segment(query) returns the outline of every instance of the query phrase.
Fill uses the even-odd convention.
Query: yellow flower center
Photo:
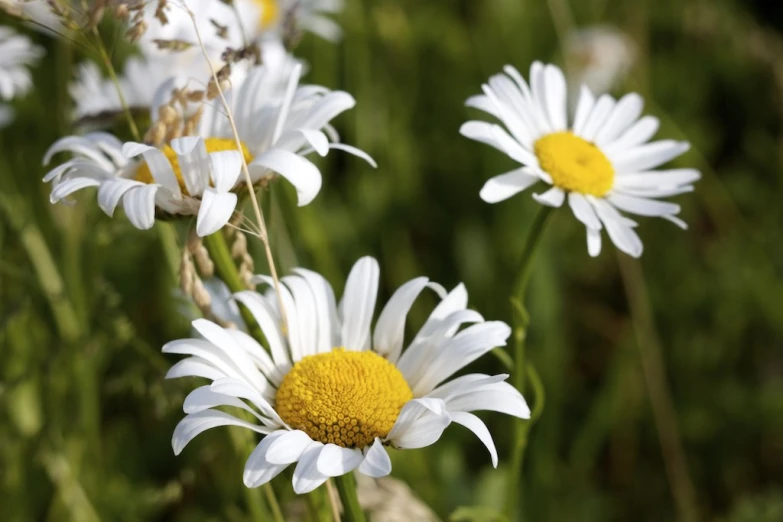
[[[611,163],[601,150],[595,145],[575,135],[569,131],[548,134],[537,140],[534,144],[534,151],[537,157],[541,168],[551,176],[554,185],[565,190],[602,197],[612,188],[614,179],[614,170]]]
[[[163,145],[162,151],[171,165],[182,192],[187,195],[188,194],[176,153],[169,145]],[[208,153],[229,150],[237,150],[236,143],[233,138],[208,138],[204,140],[206,147]],[[136,171],[135,179],[143,183],[151,184],[155,182],[149,167],[146,162],[141,162]],[[242,152],[247,163],[251,162],[253,158],[245,144],[241,142],[242,148]]]
[[[281,383],[276,396],[276,409],[282,419],[292,428],[302,430],[314,440],[351,448],[361,448],[372,444],[376,437],[385,437],[390,432],[404,404],[413,398],[412,391],[400,371],[390,362],[372,351],[354,352],[337,348],[332,351],[305,357],[297,362]]]
[[[261,11],[258,23],[260,28],[267,28],[273,24],[278,18],[279,7],[276,0],[253,0]]]

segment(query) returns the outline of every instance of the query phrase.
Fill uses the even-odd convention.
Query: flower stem
[[[276,522],[286,522],[284,517],[278,501],[276,497],[273,489],[271,483],[268,482],[262,486],[262,488],[266,497],[267,503],[272,514],[273,520]]]
[[[130,130],[135,141],[141,141],[141,136],[137,127],[129,106],[124,96],[120,82],[112,63],[111,58],[107,51],[97,27],[93,27],[92,31],[95,37],[98,49],[101,57],[108,71],[110,78],[114,84],[118,95],[119,100],[128,123]]]
[[[555,208],[542,205],[534,218],[530,228],[522,254],[516,285],[516,295],[520,302],[524,303],[526,291],[532,268],[532,263],[534,259],[537,248],[543,235],[543,231]]]
[[[524,305],[525,296],[532,269],[532,263],[546,225],[553,211],[552,207],[542,206],[534,218],[523,249],[520,265],[519,274],[517,278],[515,295],[511,297],[513,324],[514,359],[513,385],[523,394],[525,390],[525,378],[528,370],[525,360],[525,344],[529,321],[529,316]],[[506,512],[509,520],[516,520],[517,511],[520,497],[522,493],[522,481],[521,474],[525,451],[527,446],[528,434],[534,420],[514,419],[514,439],[511,464],[506,483]],[[543,394],[537,385],[536,402],[542,404]]]
[[[334,479],[343,506],[344,518],[347,522],[365,522],[366,518],[359,504],[355,479],[351,473],[347,473]]]
[[[203,243],[215,265],[217,275],[227,286],[234,293],[247,290],[247,288],[240,277],[239,272],[234,262],[222,231],[218,231],[203,238]],[[240,312],[251,335],[258,341],[263,344],[264,342],[264,337],[253,316],[244,306],[240,306]]]

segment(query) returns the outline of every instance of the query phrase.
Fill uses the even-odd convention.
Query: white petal
[[[493,467],[497,468],[498,460],[497,450],[491,435],[485,424],[477,417],[471,413],[463,412],[451,412],[452,421],[467,428],[475,434],[487,448],[491,456]]]
[[[596,229],[586,228],[587,234],[587,240],[588,252],[591,257],[596,257],[600,254],[601,248],[601,231]]]
[[[609,202],[619,209],[633,214],[654,217],[676,214],[680,212],[680,206],[673,203],[619,194],[611,194],[606,198]]]
[[[547,65],[544,70],[546,89],[545,95],[547,112],[554,131],[561,131],[565,130],[567,126],[566,109],[566,80],[561,70],[557,67],[553,65]]]
[[[637,93],[629,93],[619,100],[606,121],[596,134],[594,143],[600,146],[612,142],[632,124],[638,119],[641,114],[643,107],[643,99]]]
[[[343,151],[360,158],[364,160],[371,166],[374,168],[377,168],[377,164],[375,160],[368,154],[360,149],[346,144],[340,143],[329,143],[329,148]]]
[[[395,363],[402,351],[406,318],[411,307],[423,289],[428,286],[428,279],[424,277],[419,277],[404,284],[393,294],[382,311],[376,324],[373,337],[373,347],[376,352]],[[444,294],[445,290],[440,288]]]
[[[172,438],[172,447],[175,455],[179,455],[186,445],[197,436],[206,430],[221,426],[237,426],[247,428],[262,434],[270,433],[269,429],[246,422],[224,412],[216,410],[207,410],[197,413],[188,415],[179,422],[174,431]]]
[[[286,350],[286,345],[280,329],[280,318],[259,293],[250,291],[245,291],[234,294],[234,297],[241,303],[248,308],[258,324],[269,344],[272,358],[278,368],[285,374],[291,367],[291,363]]]
[[[299,130],[308,142],[319,155],[323,157],[327,155],[329,150],[329,143],[328,139],[324,133],[318,130],[300,129]]]
[[[299,206],[307,205],[314,199],[320,190],[322,183],[321,173],[316,166],[304,158],[286,150],[278,149],[272,149],[267,151],[253,161],[251,165],[262,166],[278,173],[289,181],[296,188]]]
[[[374,258],[367,256],[357,261],[349,274],[339,309],[342,322],[341,339],[345,350],[362,351],[370,348],[370,329],[377,296],[379,276],[379,267],[377,262]]]
[[[563,190],[558,187],[553,186],[543,194],[533,194],[533,198],[540,203],[544,205],[556,208],[560,207],[563,203],[565,199],[565,194]]]
[[[246,383],[258,390],[263,390],[266,386],[266,380],[246,352],[237,343],[233,337],[227,333],[227,330],[206,319],[197,319],[192,322],[193,328],[230,360],[230,364],[237,371],[227,374]],[[202,355],[197,353],[194,355]]]
[[[429,446],[438,440],[445,429],[451,423],[451,418],[442,400],[430,398],[422,398],[409,401],[404,405],[392,429],[386,438],[396,447],[406,449],[414,449]]]
[[[522,396],[513,386],[506,382],[499,382],[495,381],[483,384],[479,382],[456,391],[456,395],[446,400],[447,408],[450,413],[456,411],[477,411],[482,410],[499,412],[525,419],[530,418],[530,409]]]
[[[480,192],[480,196],[485,202],[494,203],[505,200],[535,184],[540,178],[527,172],[525,168],[519,168],[507,173],[496,176],[487,181],[482,188]]]
[[[326,444],[321,451],[317,461],[317,468],[320,473],[329,477],[335,477],[343,475],[352,471],[362,463],[364,457],[360,450],[341,447],[334,444]]]
[[[324,446],[321,442],[311,442],[303,452],[295,469],[292,480],[294,492],[298,494],[304,494],[314,490],[328,480],[329,477],[319,472],[318,467],[319,456]]]
[[[701,175],[697,169],[684,168],[682,169],[674,169],[627,174],[615,177],[615,187],[622,188],[645,188],[676,187],[690,184],[700,179]]]
[[[672,140],[662,140],[631,148],[618,153],[610,157],[616,172],[621,173],[639,172],[647,169],[656,167],[686,152],[689,148],[688,142],[679,142]]]
[[[186,396],[183,406],[183,411],[187,414],[193,414],[213,408],[221,406],[226,406],[235,407],[246,411],[252,414],[257,418],[262,419],[256,412],[241,400],[232,396],[214,392],[209,385],[196,388]]]
[[[313,441],[306,433],[300,430],[293,430],[285,433],[281,436],[270,446],[266,457],[268,462],[275,464],[286,465],[298,461],[306,449]]]
[[[504,346],[511,333],[510,327],[505,323],[498,321],[490,321],[472,325],[444,344],[433,364],[428,367],[420,381],[413,387],[414,396],[420,396],[425,394],[454,373],[480,357],[495,347]]]
[[[155,182],[169,190],[177,198],[181,197],[181,191],[176,177],[170,162],[162,151],[153,147],[141,143],[129,142],[124,144],[123,149],[123,155],[127,158],[132,158],[142,154],[146,163]]]
[[[200,196],[209,184],[209,166],[207,150],[203,138],[195,136],[186,136],[171,141],[171,147],[178,156],[178,161],[184,182],[188,192],[192,196]]]
[[[617,248],[633,257],[640,257],[643,250],[643,246],[641,241],[633,228],[626,223],[622,215],[610,204],[604,200],[597,198],[590,197],[589,200],[596,210],[599,217],[603,223],[610,238]]]
[[[588,86],[583,84],[581,87],[574,120],[573,131],[577,136],[581,135],[583,129],[593,108],[595,101],[594,97]]]
[[[265,425],[278,427],[286,425],[271,405],[263,396],[264,387],[252,386],[245,381],[232,377],[226,377],[216,380],[210,385],[210,389],[216,393],[250,401],[267,418],[259,418]]]
[[[235,150],[214,152],[209,155],[215,185],[215,189],[219,192],[229,192],[236,184],[241,172],[243,159],[241,153]]]
[[[109,216],[113,216],[115,210],[120,201],[127,191],[135,187],[143,186],[144,184],[140,182],[123,178],[116,178],[103,182],[98,191],[97,199],[99,207]]]
[[[276,465],[269,463],[266,459],[266,454],[270,445],[280,436],[286,432],[279,430],[264,437],[249,456],[245,465],[243,476],[243,481],[246,487],[251,488],[260,486],[268,482],[284,470],[289,465]]]
[[[237,201],[237,195],[231,192],[225,193],[219,193],[215,189],[209,188],[204,191],[197,219],[197,226],[196,230],[199,237],[204,237],[218,231],[228,223],[232,216],[236,207]]]
[[[437,323],[437,327],[428,335],[419,334],[404,353],[397,363],[398,368],[412,389],[417,389],[425,375],[435,363],[436,358],[441,356],[447,342],[451,340],[458,328],[465,323],[477,323],[483,321],[481,314],[472,310],[457,310],[452,313]]]
[[[390,459],[380,440],[377,437],[371,447],[366,450],[363,461],[357,470],[365,475],[376,478],[386,476],[391,472],[392,466]]]
[[[84,188],[100,186],[102,181],[84,177],[79,177],[65,180],[55,186],[50,195],[50,202],[55,203],[75,192]]]
[[[598,98],[579,136],[588,141],[593,141],[595,136],[611,113],[615,105],[614,99],[608,95],[603,95]]]
[[[610,156],[616,153],[635,146],[645,143],[651,139],[657,131],[659,126],[659,120],[651,116],[644,116],[635,123],[616,140],[602,147],[604,153]]]
[[[583,195],[575,192],[571,192],[568,197],[570,206],[575,216],[580,221],[587,227],[592,229],[599,230],[602,228],[601,223],[592,207]]]
[[[160,186],[154,185],[146,185],[129,189],[123,198],[123,208],[130,222],[137,228],[143,230],[149,229],[154,225],[155,217],[155,196]]]
[[[317,328],[317,339],[315,347],[316,353],[324,353],[332,350],[339,342],[339,321],[337,314],[334,292],[326,279],[318,273],[308,270],[299,268],[293,270],[307,282],[312,293],[316,310]]]
[[[194,356],[179,361],[172,366],[166,374],[165,378],[168,379],[186,377],[202,377],[211,380],[222,378],[225,374],[213,366],[207,361],[199,357]]]
[[[448,295],[447,294],[431,313],[427,320],[417,334],[412,344],[429,337],[439,330],[444,321],[451,316],[454,312],[465,310],[467,306],[468,296],[467,291],[463,283],[459,283]],[[454,326],[452,331],[447,334],[448,337],[452,337],[461,323],[459,323]],[[480,317],[480,314],[475,313]]]
[[[284,276],[281,281],[290,291],[296,311],[295,315],[296,321],[292,325],[289,319],[289,333],[294,328],[298,328],[298,335],[289,335],[293,353],[297,354],[294,360],[311,355],[317,354],[318,330],[318,311],[313,293],[305,280],[299,276]],[[288,314],[288,306],[285,310]]]

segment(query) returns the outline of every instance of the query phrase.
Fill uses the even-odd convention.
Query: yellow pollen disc
[[[163,145],[162,151],[171,165],[180,187],[184,194],[188,194],[179,164],[177,155],[173,149],[168,145]],[[208,138],[203,141],[205,141],[206,148],[208,153],[222,151],[233,150],[237,150],[235,139],[219,138]],[[137,169],[135,179],[146,184],[156,183],[146,162],[141,162]],[[246,146],[242,143],[242,152],[247,163],[251,162],[253,158]]]
[[[276,0],[253,0],[261,11],[258,23],[261,28],[266,28],[272,25],[278,18],[279,7]]]
[[[554,185],[565,190],[602,197],[612,188],[614,179],[614,170],[611,163],[601,150],[595,145],[575,135],[569,131],[548,134],[537,140],[534,144],[534,151],[537,157],[541,168],[551,176]]]
[[[372,444],[376,437],[385,437],[390,432],[404,404],[413,398],[412,392],[402,374],[392,363],[372,351],[354,352],[338,348],[330,352],[305,357],[299,361],[283,379],[276,396],[276,409],[282,419],[292,428],[301,430],[308,434],[313,440],[351,448],[361,448]]]

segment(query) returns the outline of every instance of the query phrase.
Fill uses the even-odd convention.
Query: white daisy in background
[[[644,100],[635,92],[616,100],[607,94],[596,98],[586,86],[582,87],[573,122],[569,127],[566,106],[566,81],[561,70],[555,66],[533,62],[530,73],[530,87],[515,68],[506,65],[504,74],[495,75],[483,87],[484,94],[469,98],[466,105],[485,111],[500,120],[505,126],[478,121],[466,122],[459,131],[466,137],[491,145],[521,164],[520,168],[490,179],[481,190],[480,197],[491,204],[502,201],[542,181],[552,186],[548,191],[533,196],[540,204],[560,207],[567,198],[574,215],[586,226],[588,251],[591,256],[597,256],[601,249],[601,230],[605,228],[610,238],[621,251],[638,258],[643,251],[642,243],[635,231],[636,223],[622,215],[621,211],[637,215],[662,217],[686,229],[686,224],[676,216],[680,211],[679,205],[655,199],[690,192],[701,174],[695,169],[652,170],[687,151],[690,144],[673,140],[649,141],[658,129],[659,120],[650,116],[640,117]]]
[[[238,0],[235,5],[237,10],[219,0],[176,0],[169,3],[165,12],[169,22],[164,25],[154,17],[157,2],[150,3],[145,12],[149,27],[138,43],[139,56],[130,57],[118,77],[126,103],[134,109],[147,109],[152,107],[157,94],[163,90],[169,96],[172,85],[202,88],[210,77],[210,70],[198,45],[192,21],[185,7],[193,11],[208,55],[216,69],[222,66],[221,54],[229,47],[238,49],[248,42],[259,42],[263,64],[287,78],[295,64],[299,63],[284,47],[281,41],[284,13],[291,11],[301,27],[331,40],[337,40],[341,33],[340,28],[323,14],[340,12],[342,5],[341,0],[284,0]],[[75,105],[73,116],[76,120],[108,113],[118,113],[123,110],[114,82],[104,76],[96,63],[88,61],[81,64],[69,89]],[[159,48],[155,40],[176,40],[193,44],[191,48],[175,52]],[[238,84],[246,73],[246,63],[233,67],[231,81]],[[213,21],[226,28],[225,35],[218,33]]]
[[[383,445],[406,450],[434,444],[452,421],[469,428],[486,446],[496,467],[498,454],[486,425],[470,411],[489,410],[529,419],[530,412],[524,398],[506,381],[507,375],[470,374],[448,380],[458,371],[507,340],[511,330],[504,322],[484,321],[479,313],[466,309],[467,293],[461,284],[447,295],[442,287],[421,276],[406,283],[394,293],[371,329],[380,271],[374,258],[364,257],[355,264],[347,280],[344,296],[337,306],[331,285],[319,274],[301,268],[281,280],[280,291],[287,321],[287,337],[283,332],[276,293],[270,289],[265,295],[248,290],[234,295],[253,314],[269,345],[269,352],[247,334],[200,319],[192,323],[204,339],[183,339],[166,344],[162,351],[191,356],[173,365],[166,377],[204,377],[212,382],[189,393],[184,404],[185,417],[175,428],[172,443],[176,455],[196,436],[213,427],[230,425],[246,427],[264,436],[245,464],[244,481],[248,487],[259,487],[296,462],[292,487],[299,495],[313,490],[330,478],[357,470],[376,478],[391,473],[391,462]],[[443,298],[419,332],[403,351],[406,316],[417,296],[428,286]],[[232,407],[242,416],[252,415],[252,423],[217,408]],[[271,279],[261,275],[256,280],[271,286]]]
[[[18,34],[9,27],[0,26],[0,101],[8,101],[29,91],[32,86],[32,78],[27,66],[36,62],[43,54],[43,49],[33,44],[28,37]],[[11,122],[13,118],[13,110],[9,107],[0,103],[0,127]]]
[[[55,153],[69,151],[77,156],[47,173],[43,181],[54,183],[50,199],[54,203],[85,187],[99,187],[98,204],[110,217],[121,200],[130,222],[139,229],[152,228],[157,211],[167,215],[198,215],[197,233],[202,236],[215,232],[229,220],[238,202],[235,190],[245,186],[244,176],[239,176],[240,154],[210,154],[237,149],[226,115],[219,106],[207,105],[201,121],[200,136],[190,136],[177,139],[159,149],[135,142],[122,143],[112,135],[101,132],[59,139],[46,153],[43,164],[48,164]],[[324,157],[331,149],[340,149],[364,158],[374,166],[372,159],[357,148],[335,142],[339,139],[329,121],[356,103],[349,94],[316,86],[298,86],[300,67],[295,67],[284,93],[280,97],[274,82],[269,82],[266,67],[253,68],[243,82],[228,94],[242,143],[242,153],[248,165],[253,184],[279,173],[296,187],[300,206],[310,203],[320,190],[322,181],[319,169],[304,156],[314,152]]]
[[[337,42],[342,36],[342,29],[330,16],[340,13],[344,7],[344,0],[237,0],[235,4],[243,21],[247,19],[245,31],[256,39],[264,40],[269,38],[282,39],[289,25],[293,23],[295,28],[310,32],[328,41]]]
[[[159,88],[172,78],[176,78],[196,89],[205,84],[210,76],[210,69],[197,42],[196,33],[186,7],[196,13],[196,22],[210,60],[218,68],[223,65],[219,55],[228,47],[237,48],[243,46],[243,31],[231,6],[218,0],[176,0],[169,3],[164,11],[168,21],[164,26],[154,15],[158,2],[150,2],[145,9],[145,20],[149,26],[137,43],[139,54],[128,59],[122,71],[118,73],[120,86],[127,104],[134,109],[149,109]],[[74,80],[68,87],[75,105],[73,117],[79,119],[104,113],[117,113],[123,110],[114,82],[104,76],[97,64],[91,61],[81,63]],[[190,48],[179,51],[173,51],[159,48],[155,40],[180,41],[192,44]],[[227,28],[225,38],[218,34],[212,21]]]
[[[595,94],[601,94],[608,92],[622,81],[636,59],[637,53],[636,46],[631,38],[615,27],[602,25],[589,27],[570,32],[566,38],[565,49],[566,59],[569,66],[569,88],[573,87],[575,94],[583,83]]]

